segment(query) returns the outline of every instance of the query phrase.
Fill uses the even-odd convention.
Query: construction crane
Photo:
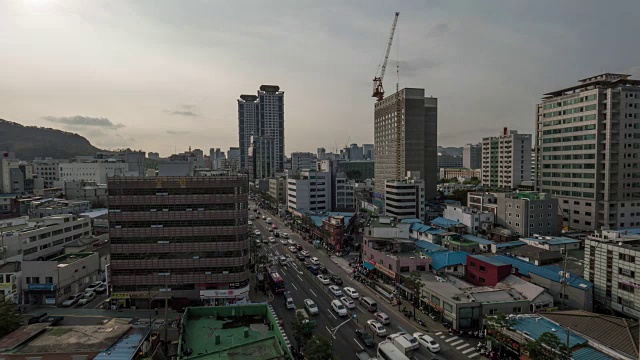
[[[381,101],[384,97],[383,79],[385,73],[386,67],[392,44],[399,15],[399,12],[396,12],[393,22],[384,58],[380,66],[378,66],[379,74],[377,73],[373,80],[373,92],[372,97],[377,98],[377,101]]]

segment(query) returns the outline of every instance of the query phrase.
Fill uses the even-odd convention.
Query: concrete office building
[[[332,211],[341,212],[353,211],[356,207],[355,186],[355,181],[347,178],[346,173],[338,172],[335,177],[335,184],[333,192],[335,200],[335,204],[333,204]]]
[[[283,176],[277,176],[277,177],[269,179],[269,193],[273,198],[277,200],[278,204],[287,204],[287,178]]]
[[[315,154],[308,152],[293,152],[291,155],[291,170],[295,172],[296,171],[307,170],[312,169],[316,169],[316,164],[317,158]]]
[[[444,218],[457,221],[466,226],[466,231],[469,233],[474,235],[483,230],[488,231],[494,226],[495,220],[495,213],[488,211],[484,211],[459,205],[455,205],[447,204],[443,216]]]
[[[358,181],[363,181],[367,179],[373,179],[374,177],[375,162],[371,160],[362,160],[360,161],[338,161],[337,168],[339,172],[343,172],[351,179]]]
[[[466,144],[463,150],[463,167],[469,169],[482,169],[482,142],[477,144]]]
[[[455,178],[461,181],[475,177],[480,179],[482,175],[481,169],[453,168],[455,169],[442,168],[438,170],[440,171],[439,176],[440,179],[451,179]]]
[[[162,298],[169,296],[174,306],[187,306],[192,302],[222,305],[244,299],[248,297],[250,268],[249,264],[248,205],[248,180],[246,175],[227,176],[157,177],[152,179],[136,177],[109,179],[109,233],[111,244],[111,282],[114,293],[129,300],[129,305],[144,308],[149,306],[149,294],[161,293]]]
[[[436,188],[437,180],[437,115],[438,105],[437,98],[425,97],[425,89],[406,88],[389,96],[375,104],[374,121],[375,173],[375,191],[380,194],[384,193],[386,180],[401,180],[409,170],[419,172],[425,183],[425,199],[433,199],[437,194]],[[398,116],[398,101],[403,114],[400,137],[396,137]]]
[[[640,320],[640,281],[636,279],[635,274],[640,272],[640,266],[638,262],[640,258],[640,234],[636,231],[597,230],[585,240],[584,277],[594,284],[594,305],[601,310],[614,311]]]
[[[327,212],[332,210],[332,198],[331,173],[322,171],[309,170],[303,171],[298,175],[287,178],[287,195],[288,207],[290,211],[298,211],[302,210]]]
[[[363,154],[364,160],[375,160],[374,153],[374,145],[372,144],[363,144],[362,149],[363,147]]]
[[[350,144],[349,151],[349,160],[352,161],[364,160],[364,150],[362,146],[358,146],[358,145],[354,143],[355,144]]]
[[[606,73],[580,80],[578,85],[545,94],[537,109],[536,133],[537,169],[536,188],[559,198],[561,207],[568,219],[569,227],[581,230],[590,230],[607,226],[614,229],[640,225],[633,213],[640,213],[640,124],[640,80],[629,79],[630,75]]]
[[[90,161],[85,161],[69,163],[60,163],[59,165],[60,181],[93,181],[99,184],[103,184],[107,183],[107,178],[117,176],[124,177],[128,171],[128,164],[123,162],[119,162],[115,160],[88,160]]]
[[[60,179],[60,171],[59,164],[68,162],[68,160],[54,159],[50,158],[40,159],[36,158],[33,162],[33,173],[40,178],[44,180],[44,188],[51,188],[55,186],[55,182]]]
[[[531,181],[531,155],[532,139],[531,134],[519,134],[514,130],[509,130],[505,127],[500,135],[496,137],[487,137],[483,139],[482,148],[482,185],[486,187],[508,189],[514,189],[518,187],[522,181]]]
[[[32,218],[42,218],[54,215],[67,214],[73,214],[77,215],[84,212],[91,210],[91,202],[83,200],[72,200],[49,198],[32,201],[29,208],[29,216]]]
[[[90,201],[93,208],[106,207],[107,203],[107,198],[108,192],[106,183],[99,184],[94,181],[87,181],[82,180],[78,181],[66,181],[63,188],[66,200],[85,200]]]
[[[424,220],[425,214],[425,182],[420,178],[420,173],[407,172],[406,178],[402,180],[387,180],[385,184],[385,190],[384,195],[385,201],[384,205],[385,216],[392,216],[398,219],[419,219]]]
[[[277,163],[276,155],[275,142],[273,138],[269,137],[253,136],[252,138],[251,145],[248,150],[249,154],[249,163],[247,169],[249,173],[249,180],[252,182],[259,180],[271,178],[275,176]]]
[[[230,147],[228,151],[227,152],[226,166],[223,166],[224,170],[233,172],[232,173],[232,174],[238,172],[240,168],[240,148],[238,147]]]
[[[438,154],[437,163],[438,171],[443,168],[463,168],[463,157],[461,156],[454,156],[446,154]]]

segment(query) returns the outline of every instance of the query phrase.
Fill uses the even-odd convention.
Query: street
[[[355,351],[366,350],[371,356],[375,356],[376,346],[368,348],[356,338],[355,330],[366,325],[367,320],[373,319],[373,313],[369,312],[356,301],[356,308],[350,309],[347,317],[338,317],[330,307],[331,301],[338,298],[328,291],[328,285],[324,285],[292,255],[287,246],[281,245],[279,241],[261,248],[261,253],[274,256],[289,255],[294,259],[285,266],[278,264],[279,272],[285,280],[286,291],[290,291],[297,308],[303,308],[303,299],[312,299],[319,307],[319,314],[312,317],[317,321],[316,331],[331,340],[334,353],[344,359],[353,359]],[[302,240],[300,236],[284,226],[280,219],[260,208],[260,213],[266,213],[278,227],[280,232],[288,232],[291,238],[320,260],[320,263],[326,267],[330,275],[338,275],[344,282],[341,288],[348,286],[356,289],[361,296],[369,296],[378,303],[378,310],[386,313],[390,319],[390,324],[386,325],[388,334],[404,331],[408,333],[423,332],[433,337],[439,344],[441,348],[440,352],[434,354],[423,348],[416,351],[415,359],[456,359],[481,358],[474,348],[480,339],[459,338],[449,334],[441,325],[423,316],[430,330],[428,331],[409,319],[385,301],[378,294],[359,282],[350,278],[350,269],[344,264],[344,260],[329,255],[322,249],[316,249],[310,244]],[[291,339],[294,347],[296,346],[291,323],[295,317],[295,310],[285,308],[283,295],[277,295],[271,303],[279,317],[285,321],[285,330]],[[269,226],[262,218],[253,220],[255,227],[267,238],[272,235],[268,231]],[[332,329],[353,316],[357,317],[345,323],[332,335]],[[375,336],[376,342],[384,341],[383,337]]]

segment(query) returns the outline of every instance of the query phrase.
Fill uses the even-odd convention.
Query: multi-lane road
[[[323,285],[288,249],[288,245],[281,245],[278,238],[275,244],[263,244],[260,249],[261,253],[273,256],[289,255],[293,260],[285,265],[276,265],[285,281],[286,290],[291,293],[297,308],[303,308],[303,299],[312,299],[319,307],[319,314],[312,317],[317,323],[316,332],[332,340],[333,352],[342,359],[355,359],[357,351],[366,350],[371,356],[375,356],[376,346],[367,348],[363,342],[357,338],[355,330],[366,328],[366,321],[373,318],[373,313],[369,312],[356,301],[356,307],[349,310],[348,316],[340,317],[331,309],[330,302],[339,298],[329,292],[328,285]],[[404,317],[396,308],[385,302],[373,291],[359,282],[351,279],[349,271],[338,264],[323,250],[316,249],[284,225],[280,219],[260,208],[260,213],[268,215],[278,227],[280,232],[287,232],[293,240],[320,260],[321,264],[327,268],[329,275],[334,274],[340,276],[344,283],[341,287],[349,286],[356,289],[361,296],[369,296],[377,302],[379,311],[385,312],[390,318],[390,324],[385,326],[389,334],[402,331],[412,334],[419,331],[430,335],[441,345],[441,351],[434,354],[421,347],[416,353],[415,359],[479,359],[480,357],[474,349],[479,340],[458,338],[436,329],[443,328],[430,321],[426,324],[431,330],[427,331],[416,323]],[[283,294],[274,296],[272,304],[278,316],[285,321],[284,327],[294,347],[297,345],[294,339],[291,324],[295,317],[295,311],[286,308]],[[260,230],[265,239],[272,235],[268,231],[270,225],[260,218],[252,221],[256,229]],[[375,336],[376,344],[385,338]],[[336,331],[331,331],[343,322],[344,324]]]

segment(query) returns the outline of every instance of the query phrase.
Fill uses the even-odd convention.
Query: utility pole
[[[167,359],[168,357],[168,290],[168,277],[170,276],[170,272],[169,272],[160,273],[165,277],[165,285],[164,292],[165,292],[164,296],[165,300],[164,319],[164,354]]]
[[[567,246],[565,243],[564,250],[563,269],[561,282],[562,281],[561,295],[560,304],[560,310],[562,310],[562,306],[564,303],[565,292],[567,284],[568,279],[566,275],[568,255]]]

